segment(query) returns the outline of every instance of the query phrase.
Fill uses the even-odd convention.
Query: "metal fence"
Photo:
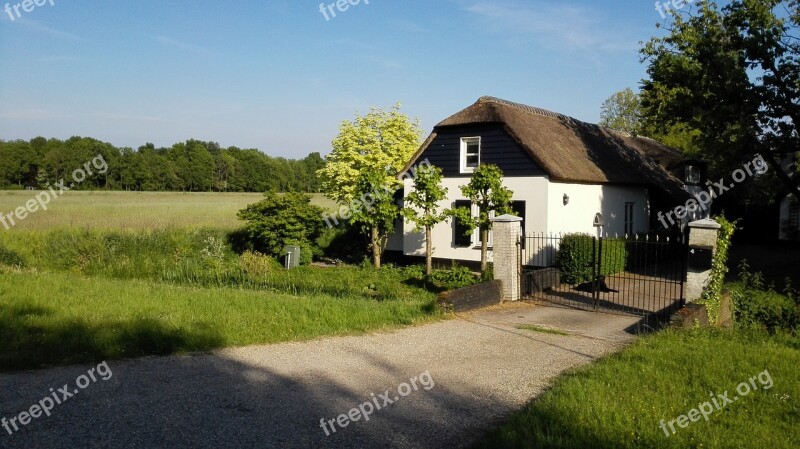
[[[622,236],[607,236],[597,237],[581,234],[553,235],[543,234],[524,235],[520,241],[522,283],[522,296],[526,298],[569,307],[599,311],[647,316],[655,314],[670,314],[684,304],[683,289],[686,273],[687,239],[684,233]]]

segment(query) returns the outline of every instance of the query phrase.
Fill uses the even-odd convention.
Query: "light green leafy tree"
[[[321,189],[324,194],[341,205],[349,205],[357,197],[354,195],[357,182],[361,174],[368,171],[380,173],[385,177],[385,184],[390,186],[397,185],[396,176],[408,162],[419,147],[422,134],[418,120],[413,120],[400,112],[400,103],[387,110],[373,109],[366,115],[357,117],[352,121],[345,121],[340,125],[339,134],[332,142],[332,152],[328,155],[326,165],[317,172],[321,182]]]
[[[469,228],[471,234],[476,228],[480,231],[481,243],[481,272],[485,277],[488,265],[487,258],[489,232],[492,228],[491,216],[496,216],[513,213],[510,205],[513,192],[502,185],[503,174],[501,169],[495,165],[489,164],[481,164],[475,171],[468,184],[460,187],[462,194],[468,198],[472,204],[477,206],[479,211],[477,216],[473,216],[468,208],[457,208],[449,211],[457,220]]]
[[[601,125],[617,130],[627,132],[634,135],[639,134],[641,125],[640,110],[640,102],[639,95],[630,88],[625,88],[624,90],[617,92],[605,100],[601,108],[600,121]]]
[[[430,165],[420,166],[413,181],[413,189],[405,198],[405,206],[402,212],[405,218],[414,223],[416,232],[425,230],[426,256],[426,275],[432,275],[432,228],[449,217],[446,210],[440,210],[439,202],[445,199],[448,189],[441,186],[443,174],[440,168]]]
[[[340,205],[350,209],[350,220],[367,228],[370,234],[370,244],[375,267],[380,268],[380,258],[399,211],[393,199],[393,193],[401,186],[396,176],[408,162],[419,147],[422,134],[418,120],[413,120],[400,112],[400,103],[387,110],[373,109],[367,114],[341,124],[338,136],[332,142],[332,151],[327,157],[325,166],[317,171],[322,192]],[[374,195],[374,202],[370,207],[366,207],[367,195]],[[383,192],[379,196],[374,192]]]

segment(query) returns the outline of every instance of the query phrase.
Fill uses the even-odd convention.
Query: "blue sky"
[[[662,19],[651,1],[427,0],[369,0],[327,19],[320,12],[320,0],[218,1],[152,0],[118,1],[54,0],[16,17],[12,7],[22,0],[0,0],[0,6],[10,5],[14,20],[0,10],[0,139],[87,136],[134,148],[150,141],[161,147],[191,138],[216,141],[225,146],[257,148],[272,155],[300,158],[313,151],[327,153],[340,123],[374,106],[387,107],[401,101],[404,113],[420,119],[425,134],[440,121],[487,94],[564,113],[586,121],[597,122],[602,101],[616,91],[635,85],[645,76],[645,67],[639,63],[638,44],[659,32],[654,25]]]

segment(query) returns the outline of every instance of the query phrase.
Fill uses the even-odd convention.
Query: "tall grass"
[[[222,347],[312,338],[322,335],[351,333],[428,321],[438,317],[434,294],[407,282],[414,276],[413,270],[378,270],[355,267],[322,268],[305,266],[287,272],[273,259],[254,253],[236,254],[229,243],[227,231],[206,229],[158,229],[145,231],[61,230],[0,232],[0,369],[19,369],[151,354],[165,354]]]
[[[403,283],[407,278],[402,271],[394,270],[379,271],[353,267],[331,268],[302,267],[289,271],[283,270],[276,262],[262,256],[250,254],[242,257],[232,251],[226,231],[206,229],[165,229],[138,232],[79,230],[29,231],[0,235],[0,263],[5,252],[7,260],[22,261],[21,266],[34,269],[64,271],[87,276],[101,276],[118,279],[135,279],[207,287],[227,287],[266,290],[297,295],[328,295],[334,297],[356,297],[385,300],[401,300],[429,293]],[[254,270],[253,263],[262,265],[261,270]]]

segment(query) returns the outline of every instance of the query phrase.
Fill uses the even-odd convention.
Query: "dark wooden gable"
[[[445,177],[451,178],[460,177],[471,177],[469,173],[464,174],[460,173],[460,151],[461,139],[465,137],[481,137],[481,164],[496,164],[503,172],[505,177],[518,177],[543,176],[547,175],[525,150],[506,132],[500,124],[482,124],[474,125],[447,127],[436,129],[437,136],[414,163],[427,159],[434,165],[441,168]]]

